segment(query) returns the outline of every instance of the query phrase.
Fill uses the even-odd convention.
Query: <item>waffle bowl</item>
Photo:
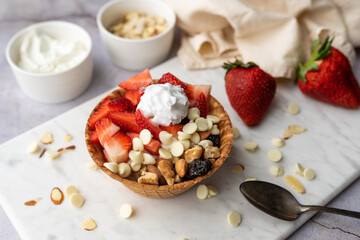
[[[181,194],[190,189],[198,183],[209,177],[217,171],[229,155],[232,146],[233,138],[233,133],[231,121],[227,113],[219,102],[211,96],[209,106],[209,113],[218,116],[221,120],[218,124],[220,132],[221,145],[220,148],[220,156],[214,163],[210,171],[205,175],[189,180],[175,184],[171,186],[167,185],[155,185],[141,184],[134,180],[134,172],[128,178],[123,178],[107,169],[103,164],[106,162],[105,158],[103,154],[103,149],[101,145],[94,143],[90,140],[90,136],[93,131],[88,124],[86,125],[85,138],[88,151],[91,157],[100,169],[113,179],[122,183],[129,189],[146,197],[157,198],[170,198]],[[108,95],[113,100],[121,97],[125,94],[126,90],[119,88]],[[97,104],[90,116],[100,107],[102,101]]]

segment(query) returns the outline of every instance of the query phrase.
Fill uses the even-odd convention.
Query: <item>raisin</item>
[[[190,163],[190,165],[189,169],[187,173],[187,177],[191,179],[196,177],[204,175],[208,172],[210,171],[212,165],[210,160],[206,160],[196,159]]]
[[[212,135],[211,133],[207,139],[213,142],[213,145],[219,148],[220,148],[221,144],[220,146],[220,135]]]

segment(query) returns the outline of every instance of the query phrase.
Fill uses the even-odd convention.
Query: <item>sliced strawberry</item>
[[[184,125],[180,124],[173,125],[172,124],[168,126],[161,126],[162,129],[170,133],[175,137],[177,138],[178,136],[178,131],[182,131],[183,127],[183,126]]]
[[[193,107],[195,103],[196,99],[198,99],[199,95],[202,93],[204,94],[208,104],[210,99],[211,85],[187,85],[187,87],[186,87],[189,92],[188,98],[190,103],[190,107]]]
[[[126,98],[130,100],[134,106],[137,106],[139,104],[141,96],[143,95],[143,91],[140,87],[140,89],[134,90],[130,90],[126,91],[126,92],[124,96]]]
[[[111,120],[123,130],[121,131],[126,131],[138,133],[142,130],[138,125],[135,120],[135,115],[134,113],[126,112],[122,112],[116,111],[118,112],[109,112],[109,114],[108,114]]]
[[[150,85],[154,83],[153,82],[152,78],[148,69],[145,69],[144,71],[139,74],[132,77],[125,81],[120,83],[118,86],[127,90],[136,90],[140,88],[141,87],[145,87]]]
[[[100,106],[96,112],[92,114],[88,120],[88,123],[92,129],[94,129],[96,122],[103,118],[107,117],[108,111],[109,113],[108,105],[111,100],[111,98],[110,97],[106,97],[102,102]]]
[[[95,128],[100,142],[103,147],[104,145],[104,143],[116,133],[121,129],[113,123],[109,118],[103,118],[100,120],[95,124]]]
[[[128,153],[131,148],[131,140],[129,136],[128,136],[123,132],[119,131],[105,142],[104,145],[104,154],[106,157],[108,161],[113,162],[119,163],[128,161]]]
[[[196,100],[193,107],[197,107],[200,111],[200,116],[205,118],[207,116],[208,112],[208,103],[206,98],[204,94],[202,93],[200,93],[200,94]]]
[[[144,145],[144,148],[150,153],[154,155],[159,155],[159,150],[161,146],[161,142],[158,141],[154,139],[152,139],[150,143],[146,145]],[[127,134],[131,139],[138,138],[139,138],[139,134],[137,133],[128,132]]]
[[[113,101],[109,102],[108,107],[110,111],[122,111],[122,112],[127,110],[131,111],[135,110],[135,107],[129,99],[125,98],[118,98],[120,99],[111,100]]]
[[[159,134],[162,130],[160,127],[156,126],[153,125],[148,119],[144,117],[140,110],[136,110],[135,115],[135,120],[138,126],[142,129],[148,129],[152,134],[155,138],[159,139]]]
[[[185,90],[186,88],[186,84],[184,83],[172,74],[168,72],[169,73],[162,74],[164,75],[160,78],[159,83],[161,84],[170,83],[172,85],[178,85]]]
[[[95,129],[90,135],[90,139],[93,143],[97,144],[100,143],[97,133],[97,132]]]

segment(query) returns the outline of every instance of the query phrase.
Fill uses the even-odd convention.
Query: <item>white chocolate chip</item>
[[[90,218],[87,219],[81,223],[81,227],[85,230],[87,231],[91,231],[95,229],[96,229],[97,226],[94,220]]]
[[[280,151],[276,149],[273,149],[269,151],[268,154],[268,159],[273,162],[278,162],[282,159],[282,155]]]
[[[256,142],[252,141],[251,142],[247,142],[243,145],[244,149],[248,151],[253,152],[258,148],[258,144]]]
[[[184,150],[184,147],[181,142],[173,142],[171,148],[171,154],[175,157],[179,157],[183,154]]]
[[[169,133],[166,131],[161,131],[159,134],[159,138],[162,143],[166,145],[171,145],[173,139],[173,135]]]
[[[44,144],[51,144],[53,142],[52,133],[48,132],[45,132],[40,138],[40,142],[42,142]]]
[[[211,185],[207,185],[208,191],[208,199],[209,197],[213,197],[217,195],[218,195],[218,191],[215,187]]]
[[[143,143],[140,138],[135,138],[132,140],[132,144],[133,150],[137,151],[141,151],[140,152],[144,150],[144,146]]]
[[[142,165],[141,163],[136,163],[132,161],[130,162],[130,166],[133,172],[135,172],[139,171]]]
[[[105,167],[112,172],[116,174],[117,172],[118,174],[118,164],[115,162],[106,162],[103,164],[104,166]]]
[[[208,119],[212,121],[212,123],[214,123],[215,124],[220,122],[220,118],[214,115],[208,114],[210,115],[207,115],[206,119]]]
[[[208,194],[208,189],[206,185],[202,184],[198,186],[197,191],[197,198],[202,200],[207,198]]]
[[[81,194],[77,193],[73,193],[70,197],[70,201],[73,206],[78,208],[82,207],[85,201],[85,200]]]
[[[171,153],[168,151],[162,148],[159,149],[159,154],[160,158],[169,159],[173,158],[172,157]]]
[[[128,177],[131,173],[131,166],[130,168],[129,164],[125,163],[120,163],[118,166],[118,175],[123,178],[124,178]]]
[[[197,118],[195,121],[196,126],[197,124],[197,131],[206,131],[208,130],[208,126],[207,121],[205,118],[201,117]]]
[[[40,149],[38,144],[36,143],[38,142],[33,141],[35,142],[30,143],[27,147],[27,152],[30,153],[35,153],[39,151]]]
[[[178,139],[181,140],[185,140],[190,139],[191,135],[192,134],[183,133],[185,132],[178,131]]]
[[[195,132],[191,135],[190,140],[190,141],[194,143],[194,144],[198,144],[200,141],[200,137],[199,133]]]
[[[184,151],[190,148],[191,145],[190,140],[180,140],[179,142],[183,145],[184,149]]]
[[[140,135],[139,136],[143,143],[145,145],[149,144],[151,141],[153,136],[152,136],[151,132],[147,129],[143,129],[140,133]]]
[[[141,164],[143,163],[143,154],[141,152],[133,150],[132,150],[130,151],[129,152],[129,157],[134,163]]]
[[[230,225],[234,227],[236,227],[240,225],[241,221],[241,216],[238,212],[234,211],[232,211],[228,213],[227,220]]]
[[[209,119],[206,119],[208,127],[208,130],[211,130],[213,126],[213,122]]]
[[[185,124],[183,128],[183,132],[187,134],[191,134],[190,135],[196,132],[197,128],[197,124],[193,122],[188,122],[190,123]],[[207,127],[207,124],[206,125]]]
[[[315,171],[313,169],[309,168],[308,168],[304,170],[304,177],[305,179],[310,181],[314,179],[315,177]]]
[[[70,142],[73,138],[71,134],[66,134],[63,140],[67,142]]]
[[[72,185],[70,185],[66,187],[65,190],[66,195],[69,197],[73,194],[76,193],[78,193],[78,191],[76,187]]]
[[[238,165],[237,165],[232,169],[232,173],[234,173],[241,174],[244,170],[244,166],[240,164]]]
[[[217,125],[215,123],[211,129],[211,134],[214,135],[219,135],[220,133],[220,131]]]
[[[157,163],[156,162],[155,158],[151,155],[147,153],[144,153],[143,156],[143,160],[144,158],[143,163],[144,165],[153,164]]]
[[[304,176],[304,169],[302,165],[300,163],[296,163],[294,167],[294,173],[295,173],[301,176]]]
[[[249,177],[244,180],[245,182],[250,181],[256,181],[257,179],[253,177]]]
[[[57,159],[60,155],[60,152],[55,151],[51,150],[47,150],[45,153],[45,155],[53,160]]]
[[[284,170],[283,167],[276,165],[274,165],[270,167],[269,170],[270,174],[275,177],[278,177],[283,175],[284,174]]]
[[[206,139],[201,141],[197,144],[204,148],[205,149],[210,146],[213,146],[213,142],[209,140]]]
[[[200,117],[200,110],[197,108],[190,108],[188,112],[188,115],[187,116],[189,120],[194,120],[194,121],[198,118]]]
[[[97,164],[93,161],[90,161],[86,164],[88,168],[95,170],[99,169],[98,168]]]
[[[299,106],[295,103],[290,103],[288,107],[288,111],[291,113],[289,114],[296,115],[298,114],[300,110]]]
[[[126,219],[130,218],[133,213],[133,209],[131,205],[126,203],[127,204],[123,204],[120,209],[120,216],[125,219]]]
[[[171,144],[169,145],[161,144],[161,148],[166,149],[164,150],[170,151],[171,149]]]
[[[237,127],[233,127],[233,139],[238,139],[240,136],[240,132],[238,128]]]
[[[284,146],[285,144],[284,140],[282,138],[278,137],[275,137],[271,139],[271,144],[276,147],[280,148]]]

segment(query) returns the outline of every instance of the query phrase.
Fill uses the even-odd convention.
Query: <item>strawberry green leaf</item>
[[[223,64],[225,65],[221,66],[228,71],[226,73],[230,71],[231,69],[239,67],[242,68],[248,69],[253,67],[257,67],[257,65],[255,63],[251,62],[246,63],[246,64],[238,60],[235,60],[235,62],[228,62]]]

